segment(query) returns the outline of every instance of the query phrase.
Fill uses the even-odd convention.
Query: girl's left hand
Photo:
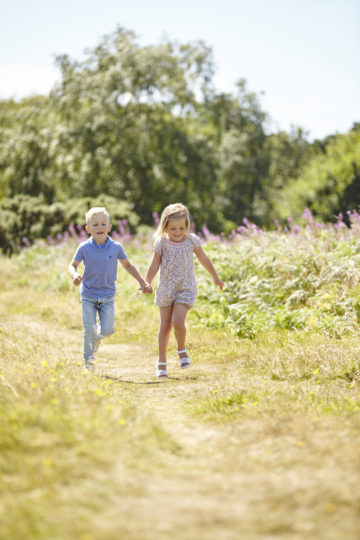
[[[222,290],[224,286],[224,284],[217,276],[215,279],[214,277],[214,282],[216,286],[217,286]]]
[[[153,289],[151,285],[148,283],[146,283],[145,293],[153,294],[151,293],[153,293]]]
[[[151,285],[149,283],[145,282],[141,285],[140,290],[144,293],[152,294],[153,290]]]

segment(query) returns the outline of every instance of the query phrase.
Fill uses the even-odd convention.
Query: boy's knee
[[[101,328],[101,335],[104,337],[112,335],[114,333],[114,329],[112,328]]]

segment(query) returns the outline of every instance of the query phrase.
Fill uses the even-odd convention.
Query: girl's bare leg
[[[176,303],[173,308],[172,315],[172,325],[174,329],[175,338],[176,338],[178,346],[178,351],[181,351],[185,349],[186,330],[185,321],[189,308],[189,306],[185,304],[180,303]],[[188,355],[185,353],[179,353],[180,359]]]
[[[167,359],[166,358],[167,348],[169,340],[172,327],[172,321],[173,305],[164,307],[160,307],[160,326],[158,334],[159,361],[166,363]]]

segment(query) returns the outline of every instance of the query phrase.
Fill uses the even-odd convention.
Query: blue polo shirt
[[[114,296],[116,289],[115,282],[117,278],[117,261],[128,258],[121,244],[108,237],[104,244],[98,245],[91,236],[87,241],[81,243],[78,248],[73,259],[79,262],[84,262],[84,269],[83,278],[80,289],[80,294],[85,297],[97,298]]]

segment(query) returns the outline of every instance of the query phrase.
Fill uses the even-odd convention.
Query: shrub
[[[110,214],[112,223],[122,220],[126,220],[131,232],[135,232],[137,226],[139,222],[139,218],[126,201],[118,201],[114,198],[106,195],[95,198],[86,198],[70,200],[65,202],[59,202],[49,205],[45,203],[41,197],[35,197],[24,195],[19,195],[13,198],[5,199],[0,203],[1,218],[0,223],[0,242],[2,253],[11,254],[17,251],[22,247],[30,245],[39,239],[58,238],[69,230],[73,226],[83,227],[86,211],[93,206],[105,206]]]

